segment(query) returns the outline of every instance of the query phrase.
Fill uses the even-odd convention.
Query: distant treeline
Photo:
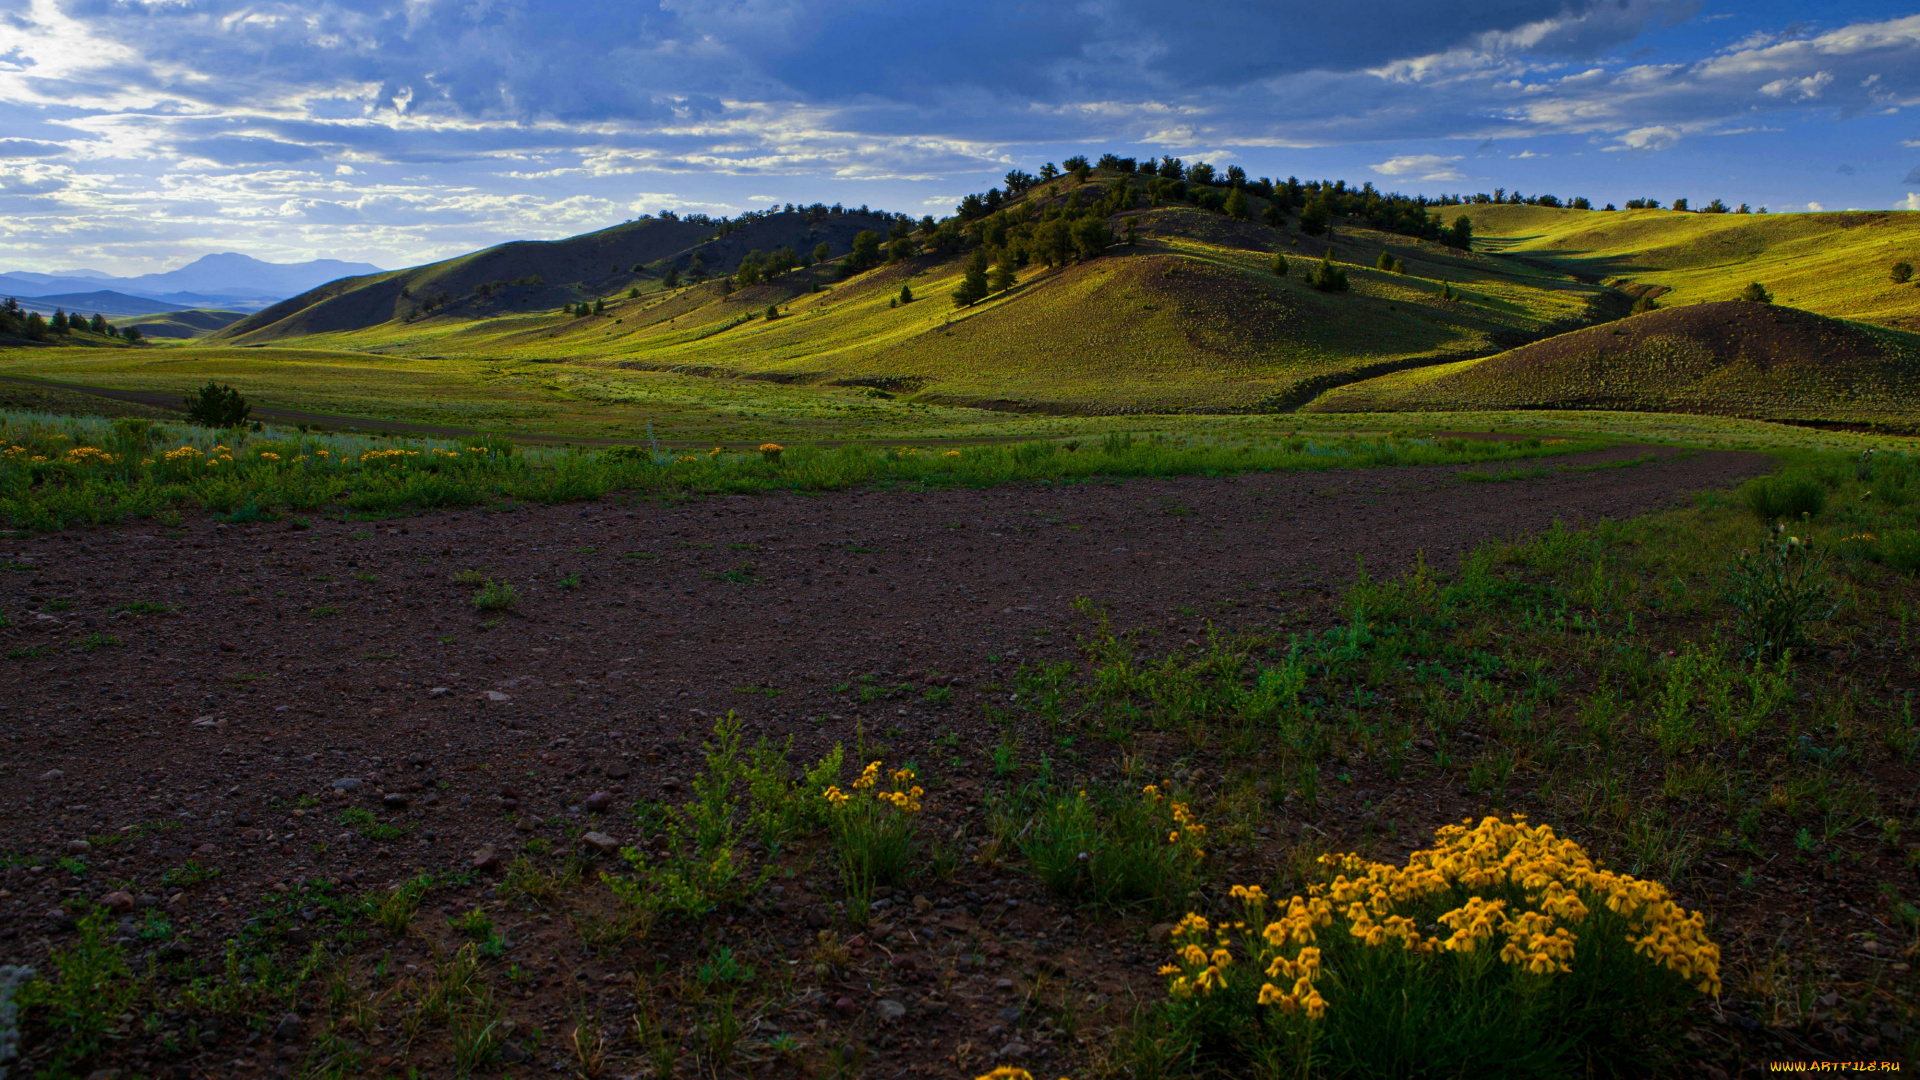
[[[89,320],[78,313],[70,315],[58,308],[50,320],[38,313],[23,310],[16,298],[8,297],[0,305],[0,335],[36,341],[48,341],[67,337],[76,331],[83,331],[109,338],[121,338],[132,344],[140,344],[143,339],[140,329],[134,325],[121,330],[96,312]]]

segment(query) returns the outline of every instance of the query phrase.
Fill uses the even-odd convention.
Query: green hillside
[[[1309,412],[1378,412],[1500,409],[1587,409],[1698,413],[1782,420],[1867,424],[1890,430],[1915,431],[1920,413],[1920,336],[1783,307],[1736,301],[1721,301],[1664,309],[1562,335],[1487,358],[1400,372],[1334,389],[1306,407]]]
[[[391,275],[338,282],[236,324],[216,337],[240,345],[273,344],[455,360],[533,359],[809,385],[864,385],[925,402],[1036,411],[1093,412],[1274,410],[1295,407],[1328,386],[1396,368],[1482,354],[1624,313],[1625,296],[1561,273],[1382,230],[1364,218],[1335,218],[1332,238],[1304,235],[1297,206],[1270,218],[1264,198],[1249,198],[1244,220],[1224,210],[1219,186],[1197,185],[1180,199],[1112,170],[1092,170],[1084,182],[1066,176],[1032,187],[981,218],[937,223],[852,213],[811,220],[807,211],[762,215],[720,237],[685,222],[643,221],[553,244],[517,244]],[[1092,217],[1113,234],[1111,247],[1015,267],[1017,284],[963,309],[952,300],[976,251],[1012,262],[1050,228],[1085,224]],[[784,246],[805,254],[819,238],[836,259],[737,287],[719,280],[669,286],[663,271],[688,267],[696,253],[711,273]],[[862,227],[891,236],[888,258],[855,273],[846,252]],[[1348,291],[1319,292],[1306,277],[1329,251],[1348,277]],[[582,301],[605,303],[604,311],[584,319],[565,309]],[[1376,269],[1383,250],[1401,262],[1403,273]],[[449,296],[431,312],[413,312],[410,303]],[[1272,273],[1276,250],[1290,260],[1285,279]]]
[[[218,331],[246,318],[245,314],[231,311],[202,309],[187,309],[126,319],[120,323],[120,327],[138,326],[144,336],[154,339],[189,340],[199,338]]]
[[[1825,315],[1910,330],[1920,330],[1920,286],[1893,282],[1888,271],[1897,261],[1920,265],[1920,214],[1893,211],[1774,214],[1704,214],[1666,210],[1588,211],[1516,205],[1467,206],[1475,224],[1476,248],[1520,262],[1578,275],[1589,281],[1613,283],[1635,294],[1649,290],[1665,305],[1732,299],[1748,282],[1761,281],[1780,303]]]

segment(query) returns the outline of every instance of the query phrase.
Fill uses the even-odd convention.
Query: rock
[[[100,897],[98,903],[106,907],[114,913],[123,913],[133,910],[136,905],[135,898],[128,892],[121,890],[115,890]]]
[[[614,762],[605,768],[604,775],[610,779],[619,780],[625,779],[631,774],[628,765],[623,762]]]
[[[46,770],[39,778],[42,781],[58,781],[64,778],[64,772],[57,768]]]
[[[345,777],[334,780],[331,785],[333,790],[345,793],[356,791],[363,786],[363,782],[358,778]]]
[[[507,702],[512,700],[510,696],[502,692],[495,690],[487,690],[484,695],[485,699],[491,702]]]
[[[916,911],[923,914],[933,909],[934,905],[933,902],[923,895],[917,895],[913,897],[912,903]]]
[[[681,785],[678,779],[669,777],[662,780],[660,786],[661,790],[666,793],[675,793],[681,790]]]
[[[842,996],[833,1003],[833,1008],[843,1016],[852,1016],[857,1009],[856,1003],[848,996]]]
[[[219,644],[219,649],[224,652],[235,652],[236,648],[235,644],[229,641],[221,641]]]
[[[881,999],[875,1003],[875,1013],[882,1023],[892,1024],[905,1018],[907,1009],[901,1002],[890,999]]]
[[[500,856],[492,847],[482,847],[472,852],[470,867],[477,871],[489,871],[498,867],[500,863]]]
[[[581,837],[582,845],[602,854],[611,854],[617,851],[620,845],[615,838],[603,832],[592,831]]]
[[[429,697],[437,697],[445,695],[451,692],[450,688],[442,686],[432,688],[428,691]]]
[[[1031,1052],[1030,1048],[1025,1044],[1017,1039],[1011,1041],[997,1051],[995,1057],[999,1060],[1014,1060],[1026,1058]]]
[[[64,846],[65,851],[71,854],[84,854],[91,851],[92,846],[88,841],[76,839],[67,841]]]
[[[409,799],[407,795],[397,792],[393,792],[385,795],[382,800],[383,806],[390,810],[405,810],[409,804]]]
[[[587,797],[584,805],[589,812],[599,813],[605,812],[612,805],[613,797],[608,791],[597,791]]]
[[[279,1041],[291,1041],[300,1037],[303,1027],[300,1017],[294,1013],[288,1013],[280,1019],[273,1029],[273,1037]]]
[[[1156,944],[1162,944],[1169,940],[1171,935],[1175,928],[1174,924],[1168,923],[1160,923],[1154,925],[1148,930],[1147,935],[1149,942]]]
[[[194,851],[195,856],[214,856],[219,854],[219,850],[216,844],[209,842],[199,845]]]

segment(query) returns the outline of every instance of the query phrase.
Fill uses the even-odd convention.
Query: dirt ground
[[[585,827],[636,843],[635,802],[685,799],[714,719],[735,710],[752,738],[794,736],[797,762],[859,737],[924,765],[929,813],[942,829],[978,825],[980,778],[997,733],[985,716],[1016,667],[1074,658],[1075,597],[1110,603],[1116,627],[1151,627],[1171,648],[1216,626],[1324,624],[1340,583],[1356,571],[1397,575],[1419,556],[1445,570],[1476,545],[1572,523],[1645,514],[1768,469],[1761,455],[1625,447],[1549,464],[1546,476],[1469,484],[1451,467],[1144,480],[955,491],[720,498],[679,505],[618,502],[448,512],[374,522],[153,525],[0,540],[0,647],[0,732],[0,962],[39,963],[73,931],[58,902],[126,887],[137,907],[165,910],[183,936],[151,946],[213,957],[262,905],[306,879],[366,890],[426,871],[471,871],[476,849],[511,853],[536,836],[564,845]],[[970,865],[897,901],[853,948],[846,976],[790,995],[765,1022],[819,1041],[861,1031],[866,1076],[951,1075],[1013,1059],[1041,1069],[1073,1055],[1008,1019],[1037,965],[1112,1010],[1158,993],[1143,925],[1076,918],[1016,870]],[[701,935],[662,933],[615,960],[585,949],[564,925],[533,915],[502,926],[530,977],[509,1007],[520,1022],[559,1031],[587,1000],[615,1023],[633,966],[680,964],[697,947],[732,939],[801,962],[833,903],[799,876]],[[291,1074],[311,1018],[270,1040],[234,1034],[195,1054],[144,1061],[138,1039],[122,1047],[137,1067],[180,1075]],[[902,695],[865,703],[835,687],[872,675],[884,684],[949,685],[949,701]],[[977,967],[942,995],[928,988],[942,940],[963,939]],[[410,830],[392,843],[366,842],[332,822],[354,804]],[[503,616],[474,610],[467,569],[516,586],[519,605]],[[1403,806],[1412,839],[1459,813],[1447,799]],[[466,910],[493,885],[484,865],[472,884],[434,897],[427,912]],[[190,858],[221,873],[206,884],[174,887],[162,875]],[[85,839],[161,821],[179,823],[85,851]],[[1563,467],[1651,455],[1643,465],[1581,472]],[[1356,790],[1330,796],[1323,818],[1369,798]],[[79,851],[91,869],[79,877],[52,862]],[[551,1036],[532,1064],[560,1058]]]

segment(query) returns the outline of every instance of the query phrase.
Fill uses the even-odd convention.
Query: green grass
[[[1891,282],[1888,268],[1920,249],[1920,217],[1900,212],[1845,212],[1748,215],[1684,213],[1662,210],[1600,212],[1520,206],[1470,206],[1478,250],[1521,258],[1594,278],[1663,286],[1672,291],[1658,298],[1664,306],[1730,299],[1749,282],[1760,281],[1773,292],[1776,302],[1825,315],[1908,329],[1920,329],[1915,320],[1917,286]]]

